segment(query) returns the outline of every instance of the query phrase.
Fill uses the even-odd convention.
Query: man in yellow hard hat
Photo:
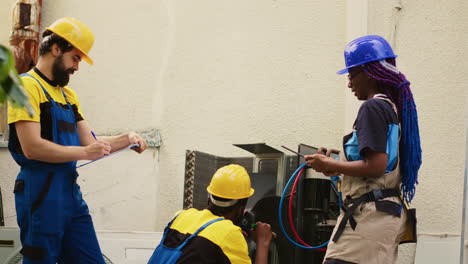
[[[104,263],[88,208],[77,183],[76,160],[94,160],[133,144],[140,144],[134,149],[141,154],[147,147],[146,143],[137,133],[131,132],[117,136],[96,138],[84,118],[77,96],[73,90],[66,86],[71,75],[78,70],[81,60],[94,64],[89,54],[94,42],[94,35],[87,26],[74,18],[61,18],[45,29],[39,49],[39,58],[36,67],[21,77],[35,113],[31,117],[26,109],[8,107],[8,121],[10,128],[9,149],[14,159],[22,168],[16,180],[14,189],[17,219],[21,232],[23,263]]]
[[[210,185],[206,188],[209,194],[208,207],[201,211],[194,208],[178,212],[166,228],[161,242],[154,252],[148,264],[170,264],[174,263],[183,264],[213,264],[234,263],[238,264],[251,263],[248,253],[247,244],[240,227],[236,225],[243,215],[248,198],[254,193],[250,183],[250,178],[247,172],[242,166],[231,164],[221,168],[213,175]],[[268,263],[268,251],[272,237],[271,228],[269,224],[257,222],[252,234],[257,246],[255,263]]]

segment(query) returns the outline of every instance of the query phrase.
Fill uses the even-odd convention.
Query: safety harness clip
[[[383,193],[381,189],[377,189],[379,190],[374,190],[370,192],[367,193],[368,197],[369,197],[369,201],[376,201],[381,199],[385,197],[384,196]]]

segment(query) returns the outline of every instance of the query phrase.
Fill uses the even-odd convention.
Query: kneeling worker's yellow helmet
[[[89,57],[89,53],[93,45],[94,41],[94,36],[91,30],[85,25],[79,21],[73,18],[66,17],[57,20],[53,24],[46,28],[46,30],[49,30],[68,41],[72,45],[76,48],[83,53],[83,60],[93,66],[93,60]]]
[[[208,193],[221,198],[230,199],[242,199],[247,198],[253,195],[254,191],[251,187],[250,177],[244,167],[235,164],[231,164],[223,167],[217,170],[213,176],[209,185],[207,188]]]

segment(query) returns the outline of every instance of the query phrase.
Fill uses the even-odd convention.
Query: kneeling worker
[[[170,263],[189,263],[193,264],[202,263],[206,264],[211,263],[221,264],[226,263],[240,264],[245,263],[251,263],[248,253],[247,243],[241,229],[237,224],[243,215],[248,198],[253,195],[254,191],[251,187],[250,178],[246,170],[241,166],[232,164],[221,168],[214,174],[207,189],[209,194],[208,207],[201,211],[194,208],[178,212],[165,229],[163,238],[150,259],[148,264]],[[253,238],[257,245],[256,254],[256,264],[268,262],[268,252],[272,236],[271,228],[269,224],[257,222],[256,227],[252,232]]]

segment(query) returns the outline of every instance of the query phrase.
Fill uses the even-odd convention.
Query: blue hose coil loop
[[[294,241],[287,233],[284,227],[282,213],[283,205],[285,196],[290,184],[296,177],[299,171],[303,168],[307,166],[307,164],[301,164],[303,165],[299,166],[288,181],[282,193],[281,197],[278,211],[279,223],[281,230],[287,239],[293,244],[298,247],[305,249],[316,249],[321,248],[327,245],[330,241],[328,241],[325,243],[321,245],[313,247],[308,247],[300,244]]]

